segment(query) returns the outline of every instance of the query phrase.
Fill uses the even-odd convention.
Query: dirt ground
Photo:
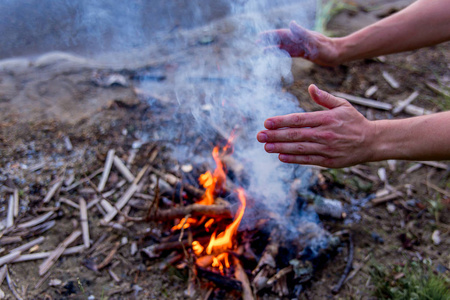
[[[15,223],[22,223],[55,208],[56,225],[40,235],[47,237],[36,252],[51,251],[79,226],[79,210],[58,202],[56,198],[63,197],[77,202],[80,197],[92,200],[97,192],[87,182],[72,191],[62,191],[46,206],[41,202],[58,178],[73,178],[72,183],[81,180],[104,166],[108,150],[115,149],[116,155],[125,161],[136,155],[129,166],[132,173],[137,175],[155,153],[153,165],[178,167],[163,141],[154,141],[145,135],[170,121],[170,96],[142,94],[134,85],[143,71],[150,71],[153,81],[165,80],[160,74],[173,71],[174,65],[170,60],[148,63],[144,69],[99,67],[90,61],[63,54],[51,54],[32,62],[22,59],[0,62],[0,218],[6,219],[9,198],[17,188],[21,205]],[[374,288],[369,273],[370,265],[374,263],[386,266],[403,265],[410,261],[429,260],[434,271],[450,276],[450,191],[448,162],[433,164],[405,161],[366,163],[352,168],[320,171],[320,184],[314,187],[316,192],[330,198],[341,200],[348,215],[344,221],[324,219],[322,224],[331,232],[347,229],[352,233],[355,250],[353,269],[358,271],[345,283],[339,295],[332,295],[331,290],[343,273],[346,262],[345,250],[318,271],[299,299],[375,299],[371,294]],[[186,299],[187,272],[173,267],[160,268],[162,259],[147,261],[139,254],[131,253],[131,244],[136,243],[140,249],[153,240],[160,224],[119,220],[116,227],[99,226],[99,222],[103,216],[97,207],[89,211],[90,235],[95,244],[105,233],[108,247],[97,248],[94,255],[89,250],[60,258],[45,277],[38,276],[39,261],[8,264],[10,276],[25,299],[114,299]],[[450,109],[449,97],[430,88],[430,83],[440,86],[448,86],[450,82],[450,43],[437,46],[375,59],[353,62],[334,68],[319,67],[296,58],[293,63],[294,82],[285,88],[297,97],[300,106],[307,111],[320,109],[308,98],[307,87],[311,82],[330,92],[341,92],[362,97],[372,85],[379,88],[370,98],[393,104],[405,99],[416,90],[419,95],[413,104],[435,112]],[[328,29],[338,35],[350,32],[394,11],[403,4],[401,0],[373,11],[358,5],[356,11],[343,11],[330,22]],[[406,112],[394,117],[390,112],[356,106],[368,119],[386,119],[410,117]],[[116,242],[119,246],[112,266],[96,271],[88,267],[97,264],[111,252]],[[397,197],[375,204],[371,199],[388,185],[400,193]],[[26,236],[21,242],[11,243],[5,241],[5,230],[0,239],[0,256],[34,237]],[[383,71],[389,72],[401,85],[393,89],[382,76]],[[115,186],[120,180],[120,174],[113,169],[107,187]],[[5,280],[1,287],[9,300],[14,298]],[[381,180],[379,174],[385,170],[386,181]],[[388,1],[372,1],[374,6]],[[100,175],[91,180],[98,185]],[[278,299],[267,295],[266,299]]]

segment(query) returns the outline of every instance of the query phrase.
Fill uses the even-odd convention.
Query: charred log
[[[201,216],[219,218],[233,218],[230,207],[227,205],[210,205],[192,204],[187,206],[181,206],[169,209],[163,210],[158,210],[153,217],[154,221],[155,220],[161,221],[174,219],[178,218],[182,218],[187,215],[196,216]]]
[[[220,274],[213,272],[197,266],[196,269],[198,278],[199,277],[205,279],[213,283],[218,287],[220,288],[229,290],[230,289],[235,290],[241,292],[243,291],[242,284],[240,281],[220,275]]]

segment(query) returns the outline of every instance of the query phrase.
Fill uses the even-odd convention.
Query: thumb
[[[308,35],[308,31],[304,28],[296,23],[295,21],[291,21],[289,25],[289,28],[294,35],[298,38],[304,40],[305,40]]]
[[[319,89],[318,87],[313,84],[311,84],[308,89],[308,91],[312,99],[318,104],[329,109],[331,109],[344,105],[349,102],[343,99],[339,98],[338,98],[330,94],[329,93]]]

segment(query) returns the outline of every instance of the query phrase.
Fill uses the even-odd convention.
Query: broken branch
[[[107,154],[107,156],[104,169],[100,182],[98,186],[98,191],[101,192],[103,191],[107,182],[111,168],[112,165],[115,152],[115,150],[114,149],[110,149]]]
[[[39,267],[39,275],[41,276],[45,274],[57,260],[62,254],[67,247],[73,242],[82,234],[80,230],[76,230],[60,244],[58,246],[49,256]]]

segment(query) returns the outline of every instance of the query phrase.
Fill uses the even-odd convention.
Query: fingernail
[[[279,156],[279,160],[283,162],[285,162],[287,160],[287,156],[283,154],[280,154]]]
[[[315,92],[318,97],[321,93],[321,90],[315,85],[314,84],[315,90]]]
[[[266,142],[268,138],[266,134],[264,133],[259,133],[257,137],[258,141],[262,143],[265,143]]]
[[[274,126],[274,125],[273,121],[267,120],[265,123],[265,127],[268,129],[272,129]]]
[[[274,149],[274,145],[272,144],[267,144],[266,143],[265,148],[267,152],[272,152]]]

